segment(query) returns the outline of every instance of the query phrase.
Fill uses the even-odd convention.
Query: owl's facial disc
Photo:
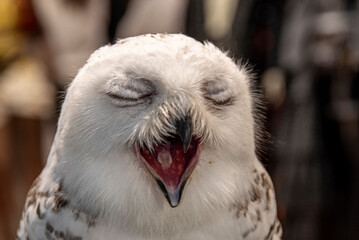
[[[174,137],[167,138],[163,144],[157,145],[154,148],[152,152],[146,147],[141,148],[136,147],[137,158],[145,165],[156,181],[171,206],[172,207],[176,207],[180,202],[183,189],[187,181],[194,169],[199,159],[200,151],[200,140],[197,138],[192,136],[192,130],[182,124],[177,124],[177,131],[179,135],[175,135]]]

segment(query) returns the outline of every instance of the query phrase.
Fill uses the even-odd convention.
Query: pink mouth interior
[[[179,185],[188,178],[198,160],[199,151],[199,147],[200,141],[195,138],[192,139],[189,148],[185,154],[184,149],[183,143],[179,137],[175,137],[170,139],[163,144],[155,147],[152,153],[150,151],[147,147],[142,148],[137,151],[140,156],[140,159],[143,161],[154,177],[160,179],[168,190],[173,190],[178,189]]]

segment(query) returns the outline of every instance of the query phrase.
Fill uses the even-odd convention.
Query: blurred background
[[[268,103],[266,127],[273,137],[270,145],[262,161],[272,176],[277,191],[278,213],[284,228],[284,240],[334,240],[359,239],[359,27],[359,0],[55,0],[0,0],[0,240],[14,239],[27,191],[45,163],[56,129],[56,123],[65,89],[78,70],[94,50],[108,42],[114,43],[116,39],[145,33],[166,32],[170,33],[181,32],[200,40],[210,40],[222,49],[230,51],[232,57],[245,59],[252,64],[257,77],[256,88],[262,89]]]

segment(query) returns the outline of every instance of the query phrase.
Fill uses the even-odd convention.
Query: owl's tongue
[[[184,185],[194,168],[199,158],[199,140],[193,138],[190,143],[186,152],[184,146],[184,145],[180,138],[176,137],[171,139],[164,144],[156,146],[152,154],[147,147],[139,149],[139,157],[144,163],[154,177],[172,207],[176,207],[179,203]]]

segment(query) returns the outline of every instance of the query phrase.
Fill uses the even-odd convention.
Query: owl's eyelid
[[[146,94],[142,95],[137,98],[130,97],[126,96],[122,96],[116,93],[110,92],[106,92],[106,94],[110,97],[114,99],[117,99],[126,101],[135,102],[141,100],[143,100],[150,97],[151,96],[155,94],[155,92],[150,92]]]
[[[222,100],[217,100],[212,98],[208,96],[204,96],[205,99],[210,101],[215,105],[220,106],[218,105],[224,106],[228,106],[233,104],[236,99],[234,96],[229,96],[229,97]]]
[[[116,78],[112,79],[112,82],[109,89],[107,89],[104,93],[113,99],[118,100],[130,102],[135,102],[139,101],[144,100],[151,97],[152,95],[156,95],[156,89],[154,85],[148,79],[140,77],[142,78],[133,78],[126,81],[121,81]]]
[[[205,83],[204,84],[202,88],[202,91],[206,100],[209,101],[213,104],[219,106],[227,106],[232,105],[235,100],[235,97],[230,89],[227,84],[223,84],[222,82],[217,82],[212,80]]]

